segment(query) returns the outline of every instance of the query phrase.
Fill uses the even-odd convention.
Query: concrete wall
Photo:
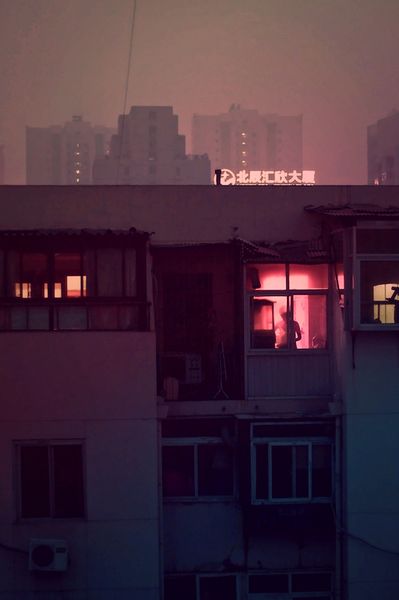
[[[399,486],[398,465],[399,445],[398,383],[397,376],[399,357],[397,332],[358,332],[353,343],[350,334],[346,334],[344,353],[346,354],[343,388],[344,410],[344,461],[346,477],[345,483],[346,495],[345,501],[344,538],[347,554],[348,600],[380,598],[386,600],[399,597]],[[354,362],[352,367],[352,342]]]
[[[264,240],[272,242],[291,239],[304,240],[318,236],[320,232],[319,220],[305,213],[304,206],[334,203],[375,203],[382,206],[397,205],[396,187],[362,186],[353,187],[317,186],[253,186],[249,187],[211,186],[69,186],[3,186],[0,190],[0,229],[63,228],[125,228],[133,227],[154,233],[151,239],[153,243],[180,241],[218,241],[230,239],[234,235],[251,240]]]
[[[158,453],[155,390],[155,337],[153,333],[107,332],[12,333],[0,335],[0,372],[2,408],[0,419],[0,543],[26,552],[20,553],[0,547],[0,598],[32,598],[33,590],[43,598],[100,599],[133,597],[147,600],[159,598],[159,530]],[[15,442],[31,440],[73,440],[83,440],[86,501],[86,519],[18,519],[16,489]],[[27,551],[30,538],[65,539],[69,546],[71,562],[66,573],[45,575],[29,572]]]

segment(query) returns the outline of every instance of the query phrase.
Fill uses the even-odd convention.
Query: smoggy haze
[[[137,7],[128,108],[133,104],[154,105],[172,105],[179,118],[181,133],[186,134],[189,148],[192,113],[207,114],[225,112],[233,102],[267,113],[293,114],[304,113],[304,167],[316,169],[319,183],[366,183],[366,126],[399,106],[398,34],[399,0],[137,0]],[[6,183],[25,183],[25,125],[40,126],[61,123],[80,113],[94,124],[116,126],[117,115],[122,111],[133,0],[0,0],[0,143],[6,146]]]

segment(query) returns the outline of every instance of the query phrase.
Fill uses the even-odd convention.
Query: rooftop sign
[[[253,170],[242,170],[235,172],[228,169],[221,169],[220,185],[315,185],[315,170],[306,170],[300,171],[294,170],[290,172],[282,170],[275,171]],[[216,185],[217,181],[215,174],[214,182]]]

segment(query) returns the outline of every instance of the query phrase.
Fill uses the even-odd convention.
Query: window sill
[[[251,355],[255,356],[262,355],[274,355],[285,356],[310,355],[314,356],[319,355],[329,355],[329,348],[317,349],[307,348],[309,349],[271,349],[261,348],[255,349],[251,348],[247,350],[247,355]]]
[[[208,503],[217,504],[217,503],[224,504],[226,503],[231,504],[236,502],[238,500],[233,496],[203,496],[199,497],[187,496],[183,496],[179,497],[163,497],[163,504],[204,504]]]

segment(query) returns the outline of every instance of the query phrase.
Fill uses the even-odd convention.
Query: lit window
[[[85,296],[87,293],[87,277],[82,273],[83,265],[83,259],[80,253],[56,253],[54,256],[54,273],[55,281],[58,282],[58,292],[60,295],[54,295],[54,297],[76,297]]]
[[[0,308],[0,330],[66,330],[70,329],[83,330],[139,330],[146,321],[144,314],[147,308],[144,303],[137,302],[138,298],[136,267],[136,248],[132,247],[105,248],[101,247],[79,252],[53,252],[44,253],[9,250],[1,253],[6,269],[0,272],[0,283],[3,289],[3,296],[9,299]],[[98,298],[105,298],[104,302],[99,302]],[[70,239],[66,243],[70,248]]]
[[[287,349],[291,350],[302,349],[322,349],[326,347],[327,341],[327,307],[328,265],[309,265],[259,264],[247,266],[247,286],[250,304],[251,342],[251,348],[278,349]]]
[[[44,284],[48,282],[49,278],[48,263],[48,258],[46,254],[40,253],[25,253],[20,254],[16,252],[9,252],[7,257],[8,265],[8,273],[14,281],[13,286],[14,293],[12,295],[21,298],[43,298],[45,291]]]
[[[19,502],[19,508],[18,513],[21,518],[75,518],[84,516],[83,455],[82,443],[58,443],[38,442],[36,443],[18,443],[17,448],[17,454]]]
[[[361,301],[360,310],[361,323],[366,324],[391,325],[395,325],[399,324],[399,261],[362,260],[360,263],[360,297]]]

